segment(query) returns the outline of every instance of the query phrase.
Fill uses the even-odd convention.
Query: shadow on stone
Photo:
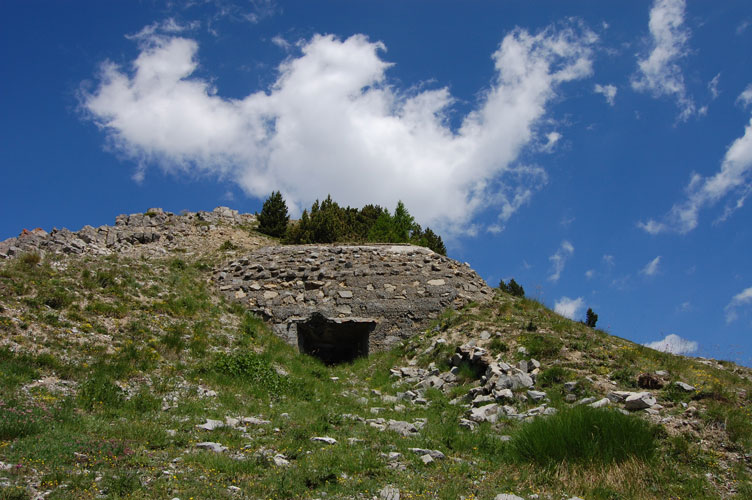
[[[368,357],[370,335],[376,326],[377,321],[373,319],[352,317],[342,318],[327,318],[319,313],[314,313],[308,318],[296,318],[292,319],[297,325],[297,339],[300,352],[317,357],[328,365],[354,361],[357,357]]]

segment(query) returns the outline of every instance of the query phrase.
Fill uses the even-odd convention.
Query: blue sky
[[[752,7],[747,1],[699,2],[505,1],[321,1],[70,2],[18,0],[0,4],[0,52],[4,69],[0,97],[1,170],[0,239],[16,236],[22,229],[111,224],[115,216],[159,206],[172,211],[210,209],[221,204],[253,213],[272,190],[281,190],[295,212],[330,193],[342,204],[376,203],[392,208],[400,198],[419,221],[443,234],[451,257],[470,263],[492,286],[513,276],[532,296],[572,318],[582,319],[587,306],[599,313],[599,326],[615,335],[684,353],[722,358],[752,364],[752,213],[747,199],[752,189]]]

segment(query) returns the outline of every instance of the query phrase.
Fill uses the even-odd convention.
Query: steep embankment
[[[46,245],[44,259],[31,252],[0,262],[0,498],[310,498],[502,498],[506,492],[525,498],[748,498],[751,493],[750,370],[728,363],[662,354],[560,317],[537,302],[496,291],[491,300],[445,311],[422,335],[411,336],[391,350],[330,367],[283,342],[242,305],[223,296],[214,280],[215,270],[271,241],[232,219],[209,222],[194,214],[170,239],[162,228],[158,239],[122,243],[121,249],[97,243],[99,250],[59,256]]]

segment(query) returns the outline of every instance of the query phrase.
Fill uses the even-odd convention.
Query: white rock
[[[675,386],[685,392],[693,392],[697,389],[695,387],[680,381],[676,381],[678,382],[675,382]]]
[[[219,420],[207,419],[205,423],[196,425],[197,428],[205,430],[210,431],[224,427],[225,423]]]
[[[609,405],[611,401],[607,398],[603,398],[599,400],[589,404],[590,407],[595,408],[599,408],[604,407]]]
[[[196,448],[203,449],[219,453],[225,452],[229,449],[219,443],[213,442],[201,442],[196,444]]]
[[[434,459],[442,459],[446,458],[444,454],[441,451],[418,448],[409,448],[409,451],[411,451],[422,456],[427,455]]]
[[[337,443],[336,439],[335,439],[331,437],[325,436],[323,437],[313,437],[312,436],[311,441],[316,442],[322,442],[331,445],[333,445]]]
[[[400,492],[398,488],[388,485],[379,491],[379,496],[380,500],[400,500]]]
[[[495,497],[494,496],[494,500],[524,500],[524,498],[511,494],[500,494]]]
[[[656,404],[656,400],[651,393],[647,392],[640,392],[638,393],[634,393],[625,399],[625,409],[635,411],[644,409],[649,408]]]

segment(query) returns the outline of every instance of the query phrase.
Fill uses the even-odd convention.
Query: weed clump
[[[256,387],[272,394],[279,393],[288,385],[286,379],[279,375],[268,360],[252,352],[243,352],[245,353],[220,354],[216,357],[210,369],[219,374],[241,379],[245,382],[249,382]]]
[[[650,460],[655,454],[657,432],[655,427],[643,420],[608,409],[596,409],[584,406],[565,409],[554,415],[546,418],[539,418],[523,426],[513,438],[511,442],[511,454],[513,459],[520,462],[530,462],[545,466],[564,462],[603,465],[622,462],[629,459]]]

